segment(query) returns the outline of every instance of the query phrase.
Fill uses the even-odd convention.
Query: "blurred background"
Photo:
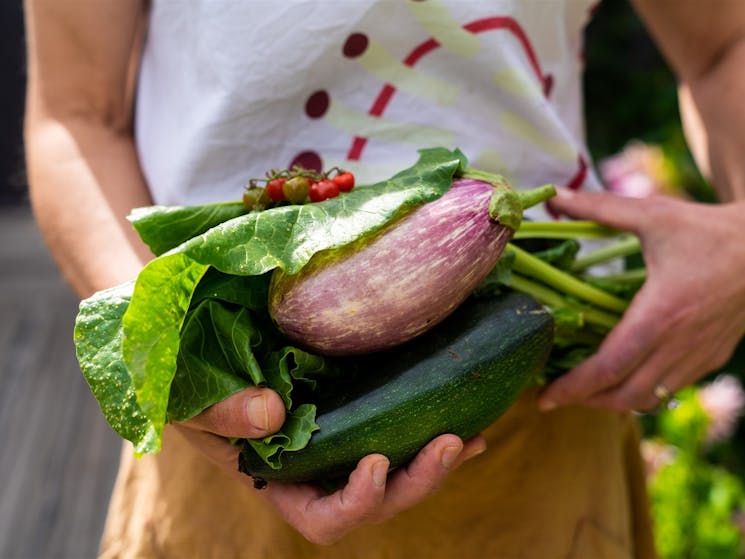
[[[28,203],[23,166],[22,119],[25,78],[22,7],[20,0],[0,1],[0,74],[3,84],[0,88],[0,383],[0,514],[0,559],[35,559],[48,558],[81,559],[95,557],[118,461],[120,442],[105,422],[78,368],[72,338],[72,329],[78,302],[50,259],[33,221]]]
[[[25,79],[22,11],[19,0],[0,2],[0,62],[4,85],[0,90],[0,319],[0,449],[0,559],[94,557],[118,460],[119,441],[106,424],[77,367],[72,340],[72,327],[78,302],[53,265],[32,220],[24,177],[21,134]],[[676,407],[640,417],[644,432],[643,453],[646,460],[658,549],[662,558],[742,558],[745,539],[745,429],[740,419],[745,399],[740,383],[745,370],[745,350],[741,347],[728,365],[679,395]],[[608,188],[626,196],[645,196],[655,192],[714,203],[714,193],[697,172],[687,150],[678,118],[675,83],[659,54],[625,0],[604,0],[587,30],[585,82],[588,144]]]

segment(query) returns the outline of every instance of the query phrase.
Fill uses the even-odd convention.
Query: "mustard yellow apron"
[[[362,527],[329,548],[310,544],[293,530],[251,490],[230,479],[188,445],[177,433],[169,437],[163,450],[158,456],[133,459],[130,448],[125,448],[101,547],[101,558],[207,558],[288,559],[425,558],[429,559],[516,558],[645,559],[655,557],[635,420],[629,414],[575,407],[540,413],[535,406],[536,392],[527,392],[506,415],[484,433],[490,448],[453,473],[438,493],[416,507],[384,523]]]

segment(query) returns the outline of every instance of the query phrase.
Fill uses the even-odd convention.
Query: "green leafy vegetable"
[[[152,206],[135,209],[128,218],[141,238],[156,256],[160,255],[174,248],[193,237],[200,235],[215,226],[246,213],[247,211],[241,202],[228,202],[194,206]]]
[[[165,422],[187,419],[246,385],[264,382],[279,391],[289,404],[292,388],[312,389],[317,379],[334,373],[329,367],[296,348],[270,347],[256,336],[273,337],[261,310],[266,303],[267,274],[277,266],[290,273],[297,272],[318,251],[340,247],[370,234],[419,205],[438,198],[448,190],[453,179],[467,164],[462,152],[437,148],[423,151],[417,164],[384,181],[317,204],[278,207],[270,210],[246,213],[237,203],[175,208],[156,207],[135,211],[130,219],[141,236],[159,256],[142,269],[134,286],[103,292],[82,304],[76,331],[78,357],[106,417],[119,434],[133,442],[138,453],[158,452]],[[268,462],[278,466],[281,452],[306,443],[314,427],[315,407],[300,403],[291,411],[281,433],[255,444]],[[114,376],[118,388],[102,388]],[[239,341],[253,340],[245,347],[239,347]]]
[[[122,355],[133,382],[139,406],[151,422],[159,436],[147,446],[136,445],[138,452],[149,453],[160,449],[160,438],[165,422],[171,384],[176,368],[176,362],[180,344],[180,331],[195,288],[208,267],[192,260],[180,253],[168,254],[150,262],[138,276],[130,303],[122,318],[123,337],[122,342]]]
[[[123,315],[129,304],[135,282],[129,282],[95,294],[81,303],[74,334],[77,356],[84,376],[110,425],[122,438],[135,442],[137,449],[150,448],[157,444],[160,436],[155,426],[142,411],[137,401],[133,381],[124,363],[121,352],[123,335],[121,323]]]

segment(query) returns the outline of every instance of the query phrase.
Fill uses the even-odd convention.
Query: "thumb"
[[[605,192],[596,192],[592,193],[572,191],[565,189],[557,189],[557,194],[550,201],[551,208],[558,213],[566,215],[575,219],[583,219],[595,221],[615,229],[637,233],[640,226],[643,222],[646,211],[646,205],[643,200],[621,196]]]
[[[201,413],[188,421],[181,423],[185,426],[217,434],[226,437],[259,438],[272,434],[281,428],[285,417],[285,408],[280,396],[275,392],[267,388],[249,387],[228,397],[224,400],[209,407]]]

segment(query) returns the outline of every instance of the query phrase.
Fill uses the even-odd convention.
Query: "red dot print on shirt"
[[[352,33],[347,39],[343,47],[342,51],[345,57],[350,58],[355,58],[363,54],[369,45],[369,39],[365,34],[359,33]]]
[[[323,170],[323,161],[319,154],[313,151],[304,151],[294,157],[290,165],[290,168],[297,166],[307,169],[322,172]]]
[[[543,71],[536,53],[527,34],[517,20],[508,16],[494,16],[473,21],[462,26],[464,30],[476,34],[501,30],[512,35],[521,45],[536,78],[540,84],[545,98],[549,99],[555,84],[554,76]],[[329,111],[331,100],[327,91],[319,90],[311,94],[306,101],[305,112],[310,119],[320,119]],[[370,47],[370,39],[365,33],[355,32],[347,37],[341,50],[344,57],[351,59],[363,56]],[[382,117],[388,105],[398,90],[394,85],[385,82],[366,114],[375,117]],[[441,47],[440,43],[432,37],[416,46],[402,61],[405,66],[414,67],[419,60]],[[347,152],[347,160],[352,161],[360,160],[368,139],[363,136],[355,136]],[[574,175],[569,180],[567,186],[572,189],[578,189],[584,181],[587,171],[587,165],[583,157],[579,155],[578,167]],[[316,152],[306,151],[296,156],[293,162],[302,161],[303,166],[314,168],[321,165],[321,158]]]
[[[330,104],[330,98],[327,92],[323,90],[319,90],[310,95],[306,102],[305,109],[307,116],[313,119],[317,119],[322,117],[328,109]]]

